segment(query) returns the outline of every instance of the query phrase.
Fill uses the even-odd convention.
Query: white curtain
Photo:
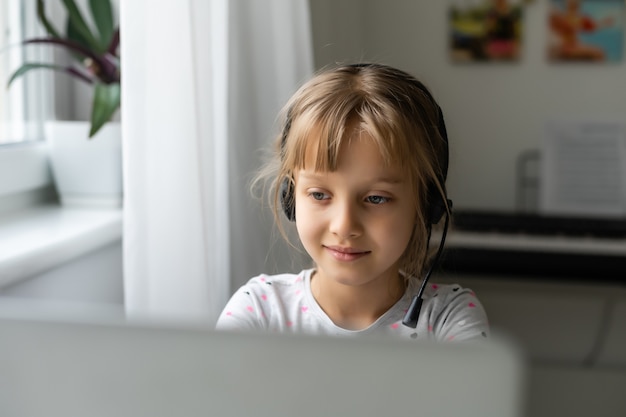
[[[122,130],[124,146],[124,269],[126,310],[129,316],[146,316],[170,319],[215,320],[234,288],[260,272],[271,272],[292,265],[284,246],[274,244],[273,230],[248,191],[248,181],[262,162],[260,149],[266,148],[277,132],[276,114],[298,84],[311,75],[313,65],[308,0],[128,0],[120,3],[122,78]]]

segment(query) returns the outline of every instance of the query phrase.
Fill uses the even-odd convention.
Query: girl
[[[279,228],[282,214],[295,223],[299,238],[315,266],[295,274],[261,275],[253,278],[233,295],[218,319],[217,329],[266,329],[271,331],[339,335],[361,335],[381,333],[416,339],[455,340],[486,337],[488,333],[486,314],[473,292],[456,285],[425,285],[442,249],[452,203],[446,198],[445,183],[448,161],[448,143],[441,110],[425,87],[409,74],[391,67],[377,64],[356,64],[342,66],[319,73],[298,90],[286,106],[284,127],[277,144],[276,167],[271,175],[274,212]],[[446,217],[443,239],[434,260],[429,258],[428,243],[433,225],[438,223],[444,213]]]

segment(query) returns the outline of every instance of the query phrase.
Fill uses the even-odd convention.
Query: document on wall
[[[618,122],[555,122],[547,123],[541,155],[539,208],[542,213],[548,215],[580,216],[589,217],[626,217],[626,125]]]

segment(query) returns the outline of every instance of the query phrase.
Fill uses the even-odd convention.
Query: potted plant
[[[90,122],[46,121],[46,138],[50,146],[50,157],[55,184],[64,205],[79,206],[120,206],[122,197],[121,136],[119,123],[109,123],[112,117],[120,107],[121,90],[120,83],[119,28],[115,21],[111,0],[89,0],[88,7],[93,25],[89,25],[74,0],[61,0],[66,16],[65,30],[61,31],[48,19],[45,0],[37,0],[37,18],[48,34],[44,37],[37,37],[24,40],[23,45],[39,44],[63,49],[69,52],[71,63],[64,65],[40,62],[25,62],[11,76],[8,85],[28,72],[39,69],[51,70],[64,73],[92,86],[93,95]]]
[[[97,29],[97,34],[88,26],[74,0],[63,0],[63,4],[67,13],[66,33],[62,34],[51,23],[46,15],[44,0],[37,0],[37,12],[39,21],[44,27],[48,33],[47,37],[34,38],[25,40],[23,44],[44,44],[53,45],[64,48],[70,52],[71,56],[75,62],[68,66],[62,66],[46,63],[25,63],[11,75],[8,83],[9,87],[13,81],[31,70],[44,68],[63,72],[80,80],[94,86],[94,92],[91,115],[91,126],[88,137],[93,137],[98,131],[113,115],[120,108],[120,74],[119,41],[119,28],[114,22],[112,5],[110,0],[89,0],[91,16]]]

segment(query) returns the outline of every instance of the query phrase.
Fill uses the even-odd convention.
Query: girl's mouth
[[[372,252],[349,247],[329,246],[323,246],[336,260],[343,261],[353,261],[361,258],[367,255]]]

